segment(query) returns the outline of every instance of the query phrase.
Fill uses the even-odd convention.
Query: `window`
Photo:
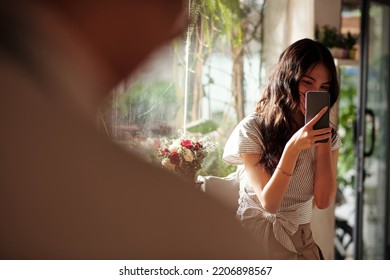
[[[263,1],[226,1],[206,0],[204,1],[189,1],[190,22],[187,34],[167,45],[152,55],[148,61],[139,69],[137,73],[115,90],[101,111],[101,127],[113,140],[127,149],[139,152],[149,160],[157,162],[156,154],[161,137],[174,137],[180,129],[193,137],[209,136],[220,145],[205,158],[200,174],[219,176],[226,176],[236,168],[226,164],[221,159],[223,147],[227,137],[237,122],[253,109],[260,94],[261,44],[261,28]]]

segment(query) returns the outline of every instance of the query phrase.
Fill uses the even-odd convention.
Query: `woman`
[[[226,162],[239,165],[240,194],[239,207],[237,213],[241,220],[242,224],[261,245],[260,249],[271,259],[323,259],[320,249],[313,240],[310,225],[313,203],[320,209],[328,207],[335,198],[338,150],[341,142],[331,123],[329,128],[314,130],[313,126],[329,108],[325,107],[308,123],[304,125],[305,103],[305,92],[310,91],[328,91],[330,95],[330,107],[334,105],[338,97],[339,89],[336,69],[333,58],[328,49],[318,42],[308,39],[302,39],[289,46],[281,55],[258,103],[254,112],[241,121],[233,131],[226,144],[223,157]],[[331,139],[325,143],[317,142],[325,139]]]

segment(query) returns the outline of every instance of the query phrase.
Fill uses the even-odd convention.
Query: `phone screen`
[[[328,109],[322,117],[318,120],[316,124],[314,124],[313,129],[318,129],[325,128],[329,127],[330,96],[328,92],[324,91],[309,91],[306,93],[305,100],[306,113],[305,116],[305,123],[309,122],[312,118],[320,112],[324,107],[328,106]],[[327,140],[323,140],[322,142],[327,142]]]

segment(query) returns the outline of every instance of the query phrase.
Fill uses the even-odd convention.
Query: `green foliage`
[[[341,47],[342,42],[342,38],[340,33],[339,32],[335,27],[331,27],[327,25],[326,25],[321,28],[317,27],[316,25],[315,32],[315,39],[322,43],[324,45],[329,48],[337,47]]]
[[[322,27],[316,26],[315,29],[315,39],[317,40],[329,48],[337,47],[342,48],[349,50],[352,50],[356,44],[359,36],[353,34],[349,32],[347,34],[343,34],[338,31],[337,28],[328,26],[329,25],[326,25]]]
[[[176,89],[173,83],[166,81],[155,81],[144,84],[135,84],[126,91],[120,94],[116,104],[119,115],[119,123],[126,124],[130,123],[133,124],[144,124],[146,121],[151,122],[159,122],[162,120],[174,119],[175,113],[181,104],[179,104],[176,95]]]
[[[234,45],[235,44],[242,44],[243,38],[242,39],[243,34],[241,28],[240,28],[244,10],[241,8],[239,0],[203,0],[205,1],[200,1],[202,6],[201,17],[203,21],[203,24],[206,35],[207,43],[209,47],[213,47],[213,42],[215,42],[216,38],[227,38],[228,41],[232,41],[234,37]],[[217,34],[213,35],[212,30],[217,31]],[[233,35],[235,31],[237,34],[234,36]]]
[[[236,170],[236,166],[231,165],[226,163],[222,160],[223,149],[224,147],[222,146],[218,146],[214,151],[209,153],[205,159],[204,158],[202,169],[200,170],[199,175],[205,175],[203,176],[211,175],[220,177],[224,177],[228,175]]]
[[[347,75],[343,75],[345,79],[342,84],[340,91],[339,122],[339,132],[342,143],[339,153],[338,166],[338,180],[341,187],[354,186],[354,181],[353,183],[356,168],[355,163],[354,136],[354,126],[356,114],[356,107],[355,103],[356,91],[356,87],[353,82],[354,81],[349,80]]]
[[[207,120],[198,124],[187,128],[188,132],[192,133],[196,133],[207,134],[214,131],[218,129],[218,124],[211,120]]]
[[[359,37],[358,35],[353,35],[352,33],[348,32],[343,38],[343,43],[346,49],[351,50],[353,49],[357,42]]]

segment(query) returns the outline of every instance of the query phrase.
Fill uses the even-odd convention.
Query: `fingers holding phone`
[[[327,112],[328,108],[326,105],[325,107],[320,110],[314,117],[307,121],[305,125],[308,127],[311,127],[316,130],[320,129],[317,124],[317,128],[314,128],[314,127],[322,117]]]
[[[314,130],[319,130],[316,131],[316,135],[324,134],[324,136],[317,140],[316,143],[327,143],[330,136],[323,129],[329,130],[329,111],[330,96],[328,92],[324,91],[308,91],[305,96],[305,104],[306,110],[305,119],[305,125],[310,127]]]

